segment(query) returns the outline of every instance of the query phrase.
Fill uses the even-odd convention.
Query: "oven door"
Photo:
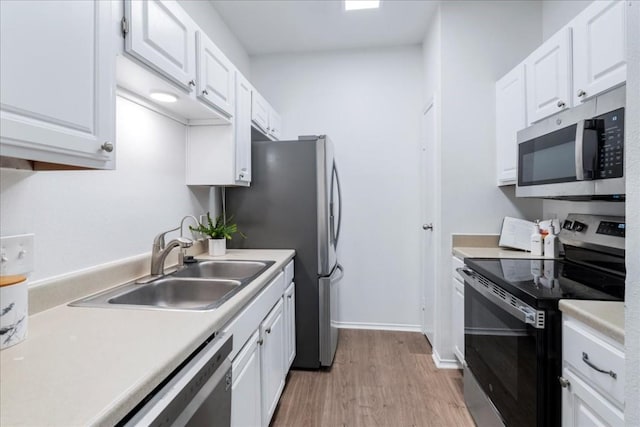
[[[471,284],[465,279],[465,360],[476,381],[497,410],[505,425],[523,427],[538,425],[538,398],[537,387],[540,376],[537,352],[540,346],[541,331],[521,318],[517,318],[511,310],[507,311],[496,298],[487,297],[486,291],[476,289],[481,285]]]

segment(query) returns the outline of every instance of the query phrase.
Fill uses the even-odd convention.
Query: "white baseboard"
[[[445,359],[441,358],[437,351],[433,348],[432,354],[432,358],[437,368],[442,369],[460,369],[463,367],[459,363],[455,356],[451,359]]]
[[[349,322],[334,322],[338,328],[351,329],[383,330],[392,331],[418,332],[422,333],[422,329],[420,325],[393,324],[375,323]]]

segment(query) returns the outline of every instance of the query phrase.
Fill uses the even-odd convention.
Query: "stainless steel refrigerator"
[[[247,235],[246,239],[235,238],[227,243],[233,248],[290,248],[296,250],[295,262],[296,304],[296,357],[293,364],[294,368],[313,369],[332,364],[337,346],[339,331],[337,327],[338,285],[344,274],[343,267],[338,263],[336,251],[340,235],[341,219],[341,192],[332,143],[326,136],[306,136],[292,141],[256,141],[252,143],[252,181],[250,187],[227,188],[226,193],[226,212],[233,215],[239,229]]]

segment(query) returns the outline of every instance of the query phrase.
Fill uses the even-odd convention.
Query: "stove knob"
[[[574,225],[573,221],[567,220],[565,220],[563,224],[563,229],[569,230],[573,230]]]
[[[574,221],[573,226],[573,230],[578,232],[582,232],[586,230],[587,226],[587,225],[578,221]]]

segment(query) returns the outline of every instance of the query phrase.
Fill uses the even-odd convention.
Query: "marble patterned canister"
[[[0,276],[0,350],[16,344],[24,340],[27,334],[28,310],[28,282],[26,276],[22,275],[15,275],[11,276]]]

